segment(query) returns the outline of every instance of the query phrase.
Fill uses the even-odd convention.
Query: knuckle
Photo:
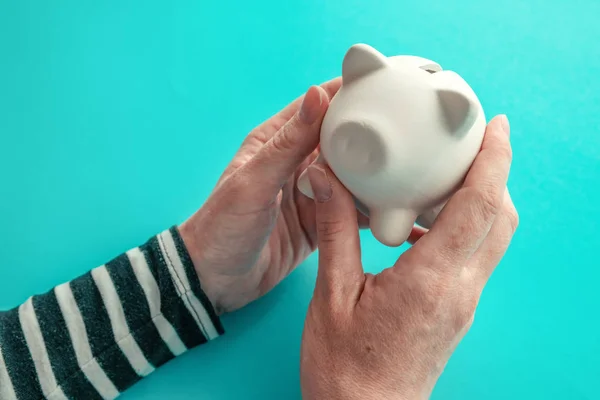
[[[288,152],[296,147],[296,143],[293,136],[291,131],[288,125],[287,125],[282,128],[274,135],[272,139],[271,144],[274,149],[279,152]]]
[[[466,328],[467,330],[472,325],[477,307],[479,301],[479,297],[475,295],[469,295],[458,305],[455,316],[455,327],[457,331],[462,331]]]
[[[344,223],[339,220],[326,220],[324,221],[319,221],[317,225],[318,232],[321,240],[326,241],[333,241],[340,233],[344,231]]]
[[[518,213],[515,207],[511,205],[506,208],[505,212],[507,220],[508,219],[511,230],[513,234],[515,233],[518,227],[520,222],[520,218]]]
[[[486,220],[490,219],[497,215],[500,209],[501,205],[501,200],[500,196],[496,196],[495,189],[492,185],[481,185],[474,190],[473,199],[478,211],[483,217]]]
[[[259,144],[257,145],[261,146],[268,142],[269,138],[269,137],[263,129],[256,129],[252,131],[251,131],[242,142],[242,147],[245,146],[250,145],[254,145]]]
[[[458,313],[455,320],[455,332],[462,332],[469,329],[473,323],[475,314],[475,310],[467,309],[469,308],[464,308],[461,313]]]

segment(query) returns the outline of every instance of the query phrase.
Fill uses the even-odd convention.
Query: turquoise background
[[[343,53],[355,42],[367,42],[388,55],[400,53],[425,56],[461,73],[477,92],[489,116],[505,112],[511,119],[514,163],[509,187],[521,215],[521,226],[510,249],[484,293],[473,328],[453,356],[434,393],[433,399],[597,399],[600,379],[600,309],[598,245],[600,158],[600,2],[593,0],[463,1],[331,0],[226,2],[181,1],[67,0],[56,1],[0,0],[0,309],[15,306],[30,296],[87,271],[186,217],[201,204],[247,132],[311,86],[339,74]],[[123,399],[300,399],[298,369],[301,332],[316,273],[314,255],[271,294],[241,311],[223,318],[228,334],[173,361],[128,392]],[[364,260],[367,271],[378,271],[392,263],[402,250],[382,247],[368,233],[364,235]]]

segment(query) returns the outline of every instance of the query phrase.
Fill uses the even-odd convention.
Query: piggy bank
[[[486,123],[483,109],[473,90],[457,73],[442,69],[437,63],[415,56],[399,56],[387,57],[368,45],[356,44],[349,49],[344,58],[342,68],[342,86],[331,102],[322,124],[320,136],[320,157],[355,198],[358,208],[370,217],[370,228],[376,240],[388,246],[398,246],[405,242],[415,223],[429,229],[448,199],[461,185],[482,144]],[[298,180],[298,188],[305,196],[314,197],[305,171]]]

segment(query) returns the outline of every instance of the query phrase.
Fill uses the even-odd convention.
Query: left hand
[[[204,290],[219,314],[238,309],[269,291],[285,277],[316,248],[315,202],[299,192],[296,183],[298,177],[317,156],[321,124],[330,100],[342,85],[340,78],[310,88],[306,94],[256,128],[247,136],[238,152],[219,180],[214,190],[204,205],[179,228],[191,256]],[[359,216],[359,225],[368,226],[367,217]]]

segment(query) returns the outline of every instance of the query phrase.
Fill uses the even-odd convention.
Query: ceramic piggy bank
[[[486,122],[481,104],[470,86],[455,72],[444,70],[434,62],[416,56],[401,56],[387,57],[366,44],[358,44],[351,47],[345,56],[342,68],[342,86],[331,102],[321,127],[320,155],[339,179],[356,199],[360,209],[370,217],[370,228],[376,239],[387,246],[399,246],[407,239],[415,223],[429,228],[448,199],[461,185],[482,144]],[[297,182],[301,192],[312,198],[312,190],[305,172]]]

